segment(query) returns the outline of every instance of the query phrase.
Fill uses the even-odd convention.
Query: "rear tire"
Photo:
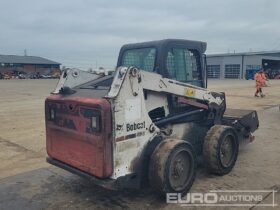
[[[224,175],[229,173],[233,168],[237,159],[238,154],[239,146],[238,138],[235,131],[232,127],[228,126],[218,125],[214,125],[207,133],[203,146],[203,153],[204,159],[210,172],[219,175]]]
[[[173,139],[167,139],[162,142],[158,145],[154,151],[151,156],[149,167],[149,181],[152,188],[159,192],[161,195],[166,196],[166,193],[181,193],[183,197],[188,191],[191,187],[193,183],[195,178],[196,164],[196,159],[194,151],[191,145],[185,141]]]

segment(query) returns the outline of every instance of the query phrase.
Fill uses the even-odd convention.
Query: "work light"
[[[54,120],[55,118],[55,111],[52,107],[50,110],[50,120]]]
[[[98,124],[97,120],[97,117],[95,116],[92,117],[91,125],[93,129],[96,129],[97,127],[97,122]]]
[[[96,116],[92,116],[91,119],[91,126],[92,130],[97,132],[100,131],[100,116],[98,115],[94,115]]]

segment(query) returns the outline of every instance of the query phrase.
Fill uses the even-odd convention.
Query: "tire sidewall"
[[[224,174],[226,174],[230,172],[234,166],[238,156],[239,146],[238,138],[236,132],[232,129],[234,128],[228,127],[222,132],[219,139],[218,140],[217,150],[216,153],[219,166],[219,168],[223,170],[224,172]],[[234,149],[233,159],[230,165],[226,167],[222,164],[221,159],[221,157],[220,152],[223,141],[225,140],[228,135],[229,137],[229,135],[233,137]]]
[[[188,192],[192,185],[194,181],[196,172],[196,157],[193,148],[189,145],[185,143],[182,143],[175,146],[170,153],[167,158],[166,163],[164,166],[164,173],[165,187],[164,191],[167,193],[180,193],[183,195],[184,195]],[[171,185],[169,178],[170,169],[170,165],[172,161],[172,160],[178,153],[182,152],[183,151],[187,152],[190,159],[190,163],[191,165],[189,175],[185,186],[182,190],[178,191],[174,190],[172,186]]]

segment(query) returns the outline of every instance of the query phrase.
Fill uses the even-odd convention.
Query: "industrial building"
[[[275,78],[276,75],[280,74],[280,51],[264,51],[260,52],[256,52],[236,53],[214,54],[207,54],[207,64],[208,76],[209,78],[224,79],[252,79],[255,73],[262,68],[264,69],[270,78]]]
[[[60,63],[46,59],[41,57],[33,56],[29,56],[9,55],[0,55],[0,73],[3,74],[15,74],[15,72],[19,73],[17,72],[28,74],[39,74],[44,75],[51,74],[54,72],[60,71]]]

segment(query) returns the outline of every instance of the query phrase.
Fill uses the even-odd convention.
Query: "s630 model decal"
[[[126,128],[127,132],[132,131],[133,131],[145,128],[145,121],[144,121],[140,123],[128,123],[126,124]]]
[[[116,142],[118,142],[126,140],[131,139],[138,137],[143,136],[145,135],[145,131],[141,132],[142,131],[135,133],[124,136],[119,136],[121,137],[116,138]]]

